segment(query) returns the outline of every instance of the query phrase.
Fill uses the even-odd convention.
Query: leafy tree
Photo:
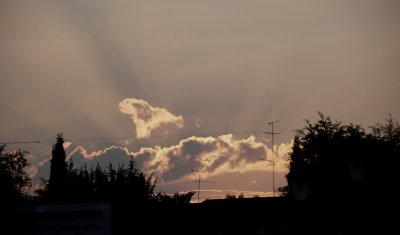
[[[394,187],[396,183],[396,173],[400,154],[399,150],[400,142],[400,127],[390,116],[386,125],[378,124],[372,128],[372,134],[368,134],[361,126],[352,124],[344,125],[319,113],[320,120],[313,124],[306,119],[306,126],[297,132],[290,157],[289,170],[287,177],[288,187],[280,189],[289,196],[293,196],[297,198],[342,200],[379,197],[382,193],[377,190],[386,190]]]
[[[368,153],[374,156],[371,156],[370,164],[374,167],[376,174],[374,175],[370,174],[369,180],[375,189],[380,189],[379,194],[380,195],[394,199],[397,199],[400,195],[396,189],[399,183],[398,180],[398,174],[400,163],[400,126],[398,122],[394,120],[390,114],[388,119],[386,119],[386,124],[379,123],[374,126],[370,127],[372,130],[370,137]]]
[[[6,146],[4,145],[0,147],[0,203],[3,204],[15,203],[20,202],[27,198],[27,190],[30,185],[30,179],[24,169],[29,165],[25,157],[25,155],[28,153],[23,151],[4,152]]]

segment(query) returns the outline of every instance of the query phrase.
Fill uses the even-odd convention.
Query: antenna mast
[[[274,124],[279,122],[279,120],[274,121],[268,122],[269,125],[271,125],[271,132],[264,132],[267,134],[271,134],[272,138],[272,150],[273,154],[272,163],[272,173],[273,193],[273,197],[275,197],[275,169],[274,171],[275,165],[275,158],[274,141],[274,136],[275,134],[279,134],[281,133],[274,132]]]

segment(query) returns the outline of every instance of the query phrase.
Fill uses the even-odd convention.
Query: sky
[[[172,193],[197,189],[198,174],[190,169],[200,169],[201,178],[214,183],[202,183],[202,195],[221,196],[242,192],[246,195],[272,195],[272,165],[267,160],[273,160],[271,136],[264,133],[272,128],[267,122],[279,120],[274,129],[282,133],[275,136],[276,168],[276,187],[285,185],[286,164],[295,129],[304,127],[304,119],[317,120],[317,110],[336,120],[361,124],[365,127],[384,121],[390,112],[395,120],[400,120],[400,43],[400,3],[395,0],[339,0],[335,1],[315,0],[269,0],[141,1],[13,1],[3,0],[0,6],[0,142],[27,141],[40,140],[35,144],[8,144],[6,150],[21,149],[29,151],[30,174],[37,182],[40,177],[48,177],[49,158],[57,133],[63,133],[66,140],[67,157],[77,165],[112,162],[116,164],[127,161],[132,154],[141,169],[159,179],[156,190]]]

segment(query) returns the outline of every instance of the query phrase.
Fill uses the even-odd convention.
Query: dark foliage
[[[156,181],[152,175],[147,176],[136,167],[133,158],[130,161],[128,166],[120,165],[115,169],[110,162],[110,166],[104,169],[98,164],[95,168],[88,169],[84,166],[78,169],[74,168],[73,161],[65,162],[65,152],[63,146],[63,139],[61,135],[58,135],[57,142],[53,147],[51,165],[50,179],[47,181],[43,181],[42,189],[38,190],[39,201],[46,202],[93,202],[98,201],[120,203],[118,202],[141,204],[153,200],[154,196],[154,189]]]
[[[394,197],[395,193],[393,189],[397,183],[396,173],[400,155],[400,128],[398,123],[389,118],[386,125],[378,124],[372,128],[372,133],[368,134],[361,126],[352,124],[344,125],[319,113],[320,119],[317,123],[313,124],[306,120],[306,126],[296,134],[292,152],[290,156],[289,172],[287,176],[288,187],[280,190],[290,196],[299,199],[324,200],[345,200],[372,199],[386,197]]]
[[[48,193],[48,198],[54,201],[58,201],[62,199],[67,191],[66,185],[67,183],[67,166],[65,161],[66,157],[65,151],[63,146],[64,140],[62,134],[57,134],[57,142],[53,145],[50,172],[50,176],[47,187]]]
[[[11,152],[4,152],[6,146],[2,145],[4,146],[0,146],[0,204],[9,204],[18,203],[27,199],[28,199],[27,190],[26,190],[30,185],[30,179],[24,169],[29,165],[25,157],[27,153],[19,150]]]
[[[191,199],[195,193],[195,191],[188,191],[190,192],[182,193],[176,193],[172,196],[159,192],[156,196],[157,201],[161,203],[163,205],[186,205],[190,203]]]

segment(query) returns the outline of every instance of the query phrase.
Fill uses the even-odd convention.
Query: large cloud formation
[[[156,173],[156,175],[160,175],[162,180],[166,182],[178,180],[193,176],[190,169],[196,169],[201,170],[204,176],[213,176],[229,172],[237,172],[241,173],[256,170],[269,170],[264,161],[260,161],[260,159],[272,159],[272,150],[267,147],[265,143],[259,141],[252,135],[244,139],[237,139],[231,134],[214,137],[197,137],[193,136],[180,141],[179,144],[167,147],[142,148],[137,152],[131,154],[143,170]],[[276,171],[286,171],[287,155],[291,148],[291,143],[286,144],[281,144],[278,148],[276,160]]]
[[[157,146],[153,147],[143,147],[139,150],[134,152],[129,151],[127,147],[119,146],[111,146],[101,150],[88,151],[85,147],[77,145],[73,145],[66,150],[67,154],[67,160],[73,160],[75,166],[79,167],[85,164],[89,166],[94,166],[98,163],[104,167],[108,166],[110,162],[116,166],[119,164],[127,164],[132,156],[140,169],[147,173],[154,173],[158,178],[160,183],[174,182],[194,178],[197,176],[191,172],[191,169],[201,170],[203,178],[211,177],[226,173],[243,173],[251,171],[269,171],[272,169],[265,162],[259,159],[272,159],[272,151],[265,143],[258,140],[252,135],[247,138],[241,139],[237,139],[231,134],[227,134],[214,137],[198,137],[194,136],[181,140],[178,144],[170,146],[164,147]],[[275,146],[277,154],[275,171],[279,172],[286,172],[287,155],[291,149],[292,143],[283,144]]]
[[[65,147],[67,155],[67,160],[72,160],[77,168],[85,164],[90,167],[99,164],[105,168],[111,163],[115,166],[128,163],[131,158],[135,160],[137,167],[148,174],[152,173],[158,178],[158,182],[165,185],[181,184],[198,178],[198,174],[193,173],[192,169],[198,170],[203,178],[217,178],[227,174],[241,174],[255,172],[271,172],[271,161],[274,155],[272,150],[263,139],[258,139],[252,135],[245,138],[236,137],[232,134],[225,134],[217,136],[193,136],[182,139],[177,143],[164,146],[153,146],[136,148],[135,143],[130,141],[111,144],[107,147],[99,148],[79,145],[74,143],[66,142]],[[145,101],[140,99],[131,98],[120,101],[119,106],[121,112],[130,115],[135,125],[138,138],[149,138],[152,131],[163,125],[172,124],[179,128],[183,127],[183,117],[173,115],[166,109],[152,106]],[[284,174],[287,170],[287,156],[291,149],[292,143],[284,143],[274,146],[275,154],[275,171]],[[45,164],[35,166],[39,169],[32,169],[31,175],[41,176],[43,171],[49,168],[49,160]],[[255,179],[246,183],[251,184]],[[243,187],[242,191],[247,189]],[[221,181],[220,177],[217,181]]]
[[[180,141],[179,144],[167,147],[142,148],[137,152],[132,154],[143,170],[154,172],[167,182],[181,179],[191,174],[191,169],[196,169],[200,170],[206,174],[213,175],[225,172],[236,171],[245,171],[250,169],[252,165],[259,162],[259,159],[266,159],[268,150],[263,143],[256,141],[255,137],[251,136],[246,139],[237,140],[231,134],[214,137],[197,137],[193,136]]]
[[[147,102],[141,99],[128,98],[123,100],[119,104],[119,108],[122,113],[130,115],[136,127],[137,138],[149,138],[153,130],[162,126],[162,125],[173,124],[179,128],[183,127],[183,116],[176,116],[172,114],[164,108],[154,107]]]
[[[111,162],[115,168],[120,164],[127,165],[132,156],[137,166],[147,174],[153,173],[157,180],[157,188],[162,191],[171,193],[194,189],[192,180],[197,180],[198,174],[190,170],[195,169],[200,170],[202,179],[209,180],[217,183],[206,186],[207,189],[202,188],[202,198],[217,198],[224,197],[227,193],[237,195],[241,193],[247,196],[272,196],[272,190],[270,181],[272,166],[270,162],[260,160],[272,160],[273,155],[272,150],[265,141],[260,140],[251,135],[246,138],[235,138],[231,133],[226,135],[203,137],[192,136],[179,141],[174,145],[162,147],[158,146],[150,147],[143,147],[136,151],[130,151],[128,145],[112,146],[102,149],[89,149],[89,147],[73,144],[66,148],[67,159],[73,161],[75,167],[80,167],[85,164],[90,168],[99,164],[103,167],[108,167]],[[287,172],[288,154],[291,150],[292,142],[275,145],[274,148],[276,153],[275,164],[276,183],[277,187],[285,185],[284,176]],[[50,160],[32,167],[31,176],[36,175],[33,182],[40,182],[40,177],[47,178],[50,167]]]

